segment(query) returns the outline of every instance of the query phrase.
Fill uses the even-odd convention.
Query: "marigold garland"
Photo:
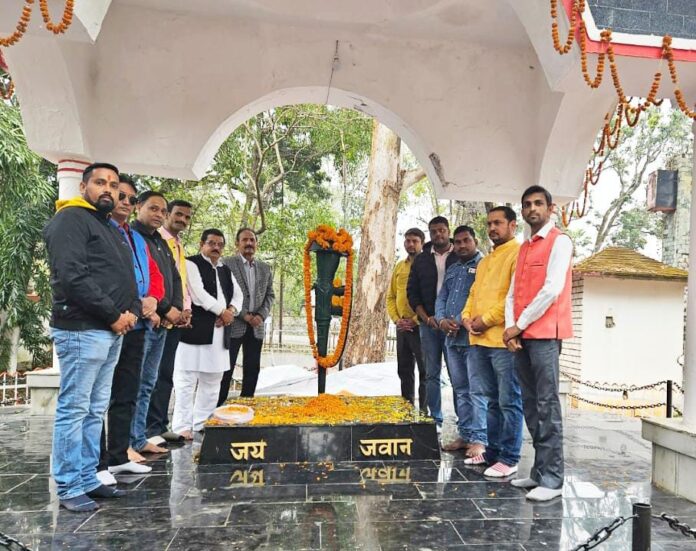
[[[551,32],[554,49],[561,55],[569,53],[576,39],[580,48],[581,70],[586,84],[596,90],[602,83],[606,68],[606,60],[609,59],[609,67],[612,83],[616,91],[618,102],[614,118],[611,113],[607,113],[598,146],[594,148],[592,157],[584,176],[581,208],[579,199],[561,209],[563,223],[567,226],[575,217],[580,218],[586,214],[588,204],[589,186],[598,184],[605,158],[598,162],[599,157],[605,156],[607,148],[614,150],[620,142],[622,124],[624,120],[629,127],[637,126],[641,115],[652,105],[660,106],[663,100],[657,99],[662,80],[662,72],[656,72],[645,100],[636,106],[632,105],[633,98],[626,96],[621,82],[612,41],[612,29],[603,29],[600,34],[600,50],[594,75],[589,72],[587,54],[587,31],[583,16],[586,6],[586,0],[574,0],[570,8],[569,21],[570,28],[566,40],[562,43],[559,36],[558,13],[558,0],[550,0],[551,24]],[[671,80],[674,87],[674,95],[680,110],[690,118],[696,119],[696,110],[689,109],[680,86],[672,46],[672,36],[664,35],[662,43],[662,58],[667,60]]]
[[[247,424],[256,426],[261,425],[333,425],[353,423],[406,423],[423,420],[423,416],[407,401],[400,396],[383,396],[375,397],[322,394],[314,397],[298,397],[280,396],[231,399],[228,403],[233,407],[246,406],[254,409],[254,418]],[[234,426],[234,423],[212,418],[206,422],[206,426]]]
[[[353,276],[353,259],[352,238],[348,232],[342,228],[337,232],[332,227],[325,225],[319,225],[315,230],[308,232],[308,240],[304,249],[303,265],[304,273],[305,309],[309,340],[312,353],[319,366],[326,369],[335,366],[341,358],[345,347],[351,309],[352,284]],[[312,282],[311,277],[311,258],[310,251],[312,243],[316,243],[324,249],[347,255],[345,277],[346,281],[343,299],[343,307],[340,329],[336,348],[331,356],[319,356],[314,330],[314,322],[312,314],[311,295]]]

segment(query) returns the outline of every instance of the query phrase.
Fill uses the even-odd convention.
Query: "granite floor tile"
[[[426,499],[443,499],[490,498],[516,498],[523,497],[526,493],[525,491],[511,486],[510,484],[502,482],[454,482],[450,483],[421,483],[415,484]]]
[[[58,499],[56,495],[48,492],[38,493],[28,493],[11,492],[0,495],[0,513],[7,512],[12,512],[16,513],[25,512],[35,512],[49,510],[56,506],[57,508]]]
[[[341,522],[348,523],[357,521],[358,515],[355,503],[351,502],[305,502],[283,503],[271,503],[261,504],[255,502],[251,503],[232,504],[227,522],[227,526],[242,525],[280,524],[313,524],[318,522],[331,523]]]
[[[54,551],[62,550],[79,551],[139,551],[143,550],[152,551],[165,551],[176,534],[177,529],[151,529],[122,532],[84,533],[20,534],[14,536],[25,545],[35,551],[49,550]]]
[[[378,496],[388,496],[392,499],[422,499],[422,495],[415,484],[392,484],[369,481],[361,484],[347,484],[315,485],[307,486],[308,499],[313,500],[319,498],[323,500],[330,500],[334,498],[340,500],[346,496],[359,496],[363,495]]]
[[[234,486],[222,488],[206,489],[191,488],[187,494],[185,501],[192,499],[201,499],[203,503],[222,501],[230,503],[237,501],[248,501],[254,499],[260,499],[273,500],[277,502],[307,500],[307,485],[280,485],[278,486]]]
[[[0,531],[11,534],[41,534],[54,532],[59,533],[67,533],[74,532],[84,523],[88,521],[96,513],[92,512],[84,513],[72,513],[54,506],[50,511],[30,512],[4,512],[0,517]]]
[[[0,476],[0,494],[7,492],[14,489],[21,485],[26,483],[32,479],[36,475],[20,474],[4,474]]]
[[[469,519],[484,519],[483,514],[470,499],[452,500],[439,500],[435,499],[415,500],[391,500],[386,498],[383,500],[377,501],[373,499],[356,500],[358,517],[361,522],[383,522],[414,521],[423,520],[436,522],[446,520]]]

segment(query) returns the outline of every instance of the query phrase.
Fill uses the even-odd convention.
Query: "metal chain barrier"
[[[18,540],[8,535],[4,534],[0,531],[0,548],[2,548],[11,551],[32,551],[31,549],[22,543]]]
[[[670,381],[664,380],[651,384],[639,386],[632,385],[628,386],[623,386],[610,383],[604,383],[583,381],[573,376],[567,372],[561,370],[559,373],[573,382],[591,388],[602,391],[611,392],[621,392],[623,393],[660,388],[662,386],[666,385]],[[672,381],[672,386],[682,393],[684,393],[683,388],[678,384]]]
[[[588,551],[596,547],[608,539],[613,533],[616,530],[628,521],[637,517],[637,515],[626,517],[618,517],[609,524],[596,531],[586,542],[573,548],[573,551]]]
[[[661,520],[667,523],[674,531],[681,532],[684,536],[688,537],[692,537],[696,540],[696,529],[692,529],[689,525],[680,522],[678,518],[669,515],[663,512],[659,515],[653,515],[652,514],[653,518]]]
[[[568,396],[579,401],[604,408],[620,410],[653,409],[651,408],[665,407],[667,402],[662,402],[650,404],[624,405],[616,405],[593,401],[575,394],[570,393]]]

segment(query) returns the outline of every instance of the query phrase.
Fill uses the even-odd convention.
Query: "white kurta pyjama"
[[[229,368],[229,357],[224,345],[224,327],[215,327],[213,333],[212,344],[198,345],[179,343],[175,359],[173,379],[175,400],[172,428],[173,432],[179,433],[189,430],[197,431],[202,429],[205,422],[216,407],[223,373]],[[187,286],[193,303],[217,315],[221,315],[227,306],[216,269],[217,299],[205,291],[198,268],[195,264],[187,260]],[[243,301],[242,291],[235,277],[231,274],[234,291],[230,303],[238,312],[241,308]],[[219,262],[216,267],[220,267],[223,263]]]

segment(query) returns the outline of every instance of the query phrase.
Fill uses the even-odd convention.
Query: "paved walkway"
[[[630,514],[632,501],[651,501],[657,513],[663,510],[696,527],[696,506],[650,486],[650,448],[640,437],[638,420],[571,411],[566,422],[566,482],[563,498],[541,506],[526,502],[523,492],[502,481],[485,480],[479,468],[464,467],[459,455],[443,454],[442,460],[368,464],[354,463],[286,465],[272,464],[238,470],[224,466],[197,466],[191,458],[197,444],[183,446],[151,462],[154,473],[143,477],[119,477],[119,487],[129,491],[128,497],[104,503],[96,514],[72,514],[58,508],[54,486],[48,475],[52,419],[19,413],[0,413],[0,531],[16,537],[33,549],[112,550],[283,550],[316,549],[413,550],[462,549],[481,551],[528,551],[570,549],[616,516]],[[653,522],[653,550],[696,549],[696,543],[670,530],[664,523]],[[600,550],[630,550],[630,524],[626,524]],[[526,440],[521,472],[530,467],[530,445]]]

